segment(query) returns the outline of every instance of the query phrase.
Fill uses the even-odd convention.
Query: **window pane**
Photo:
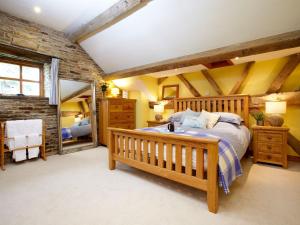
[[[16,79],[20,78],[20,69],[19,65],[12,64],[0,62],[0,77],[5,77],[14,78],[18,78]]]
[[[22,66],[22,78],[26,80],[39,81],[40,79],[40,72],[39,68],[32,67]]]
[[[19,81],[9,80],[1,80],[0,78],[0,93],[5,95],[14,94],[19,94],[20,92],[20,85]]]
[[[39,96],[40,94],[40,87],[39,83],[26,82],[22,82],[23,93],[24,95]]]

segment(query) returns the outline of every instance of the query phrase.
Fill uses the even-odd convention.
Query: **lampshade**
[[[159,113],[163,113],[164,111],[164,106],[162,105],[154,105],[154,112]]]
[[[119,95],[120,91],[119,88],[112,88],[111,91],[112,95],[116,96]]]
[[[286,113],[286,102],[284,101],[278,101],[276,102],[266,102],[265,105],[266,113],[269,114],[282,114]]]

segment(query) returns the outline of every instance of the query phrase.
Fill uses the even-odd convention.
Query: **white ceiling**
[[[237,43],[296,30],[300,30],[300,0],[245,0],[241,1],[235,0],[153,0],[144,7],[112,26],[84,41],[81,45],[106,73],[110,73],[121,70],[205,51]],[[0,10],[24,19],[48,26],[67,33],[74,31],[120,0],[86,0],[82,1],[68,0],[0,0]],[[33,6],[39,6],[43,12],[36,14],[33,10]],[[163,76],[161,73],[153,76]]]
[[[147,64],[213,49],[237,43],[244,42],[300,29],[300,0],[245,0],[241,1],[233,0],[213,0],[209,1],[199,0],[154,0],[147,5],[125,19],[103,31],[82,42],[81,45],[106,73],[116,72],[117,71]]]
[[[86,87],[91,84],[83,82],[67,80],[62,80],[61,78],[60,83],[60,91],[61,99],[63,99],[67,97],[72,95],[72,94],[77,92],[82,89]]]
[[[51,0],[0,0],[0,10],[8,13],[17,17],[21,18],[44,25],[66,33],[71,32],[77,29],[82,25],[88,22],[120,0]],[[35,6],[39,6],[41,9],[41,14],[36,14],[33,9]]]

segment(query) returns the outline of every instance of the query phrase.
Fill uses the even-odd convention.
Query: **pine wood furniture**
[[[126,164],[133,167],[195,188],[208,192],[207,197],[208,208],[210,212],[216,213],[218,209],[218,139],[197,138],[170,134],[154,133],[142,131],[113,128],[108,128],[109,132],[108,141],[109,157],[109,169],[116,169],[116,161]],[[183,111],[189,108],[195,111],[200,111],[204,109],[208,111],[231,112],[239,114],[244,120],[246,126],[248,126],[249,120],[249,106],[248,102],[249,96],[245,95],[239,95],[235,96],[200,97],[196,98],[180,98],[174,100],[174,112]],[[192,169],[192,149],[196,149],[196,170]],[[185,168],[182,163],[182,149],[186,148]],[[204,154],[207,154],[207,170],[204,169]],[[156,157],[156,146],[158,146],[158,157]],[[175,163],[172,162],[173,154],[175,154]],[[175,152],[171,151],[173,147],[177,148]],[[166,154],[166,159],[163,158]],[[142,151],[142,145],[144,146]]]
[[[6,147],[5,144],[5,140],[7,139],[5,136],[5,131],[6,123],[4,122],[0,122],[0,166],[1,170],[5,171],[5,153],[11,152],[11,150]],[[30,148],[39,147],[40,149],[40,157],[44,160],[46,161],[47,157],[46,155],[45,138],[45,131],[46,131],[45,127],[45,123],[43,121],[42,143],[42,145],[34,146],[30,146]],[[20,148],[22,149],[14,149],[13,151],[23,150],[24,148]],[[27,149],[28,149],[28,145],[26,148]]]
[[[107,128],[109,127],[129,129],[136,129],[136,99],[110,98],[100,99],[99,106],[99,143],[103,145],[108,145],[108,132]]]
[[[155,120],[148,120],[147,123],[148,123],[148,127],[153,127],[163,125],[168,123],[168,121],[163,120],[159,121]]]
[[[290,128],[283,127],[259,126],[252,126],[253,132],[253,143],[252,141],[254,158],[253,159],[254,163],[259,162],[263,162],[275,164],[280,165],[286,168],[288,167],[287,158],[287,135]]]

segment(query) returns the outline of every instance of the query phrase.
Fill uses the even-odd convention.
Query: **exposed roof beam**
[[[300,91],[296,91],[294,92],[286,92],[270,94],[253,95],[249,98],[251,99],[250,104],[250,108],[256,108],[263,107],[265,106],[265,102],[268,101],[279,98],[280,99],[287,102],[287,105],[300,105]]]
[[[63,103],[72,99],[91,89],[90,85],[87,86],[77,91],[61,100],[62,104]]]
[[[193,95],[195,97],[200,97],[201,95],[194,87],[184,76],[183,74],[181,74],[177,75],[177,76],[189,90]]]
[[[229,94],[232,95],[237,94],[241,86],[247,77],[251,68],[254,64],[253,60],[252,62],[250,62],[246,63],[246,65],[243,71],[241,76],[232,89]]]
[[[97,33],[109,27],[130,15],[147,4],[147,3],[152,0],[121,0],[115,4],[105,11],[92,20],[86,24],[82,26],[76,31],[67,35],[69,39],[75,42],[81,42],[87,39]]]
[[[286,80],[289,76],[294,70],[300,62],[300,54],[295,54],[291,56],[290,57],[288,61],[271,84],[267,92],[268,94],[278,92],[281,88]]]
[[[225,60],[232,59],[236,57],[243,57],[258,54],[274,51],[290,48],[296,47],[300,47],[300,30],[264,38],[259,39],[247,42],[236,44],[225,47],[207,51],[195,54],[172,59],[150,64],[119,71],[108,74],[103,78],[106,80],[110,80],[142,75],[169,70],[209,63]]]
[[[160,77],[162,78],[158,78],[157,83],[159,85],[165,80],[169,77]]]
[[[219,95],[224,95],[224,94],[220,87],[219,86],[207,70],[203,70],[201,71],[204,76],[208,81],[214,89],[218,94]]]

